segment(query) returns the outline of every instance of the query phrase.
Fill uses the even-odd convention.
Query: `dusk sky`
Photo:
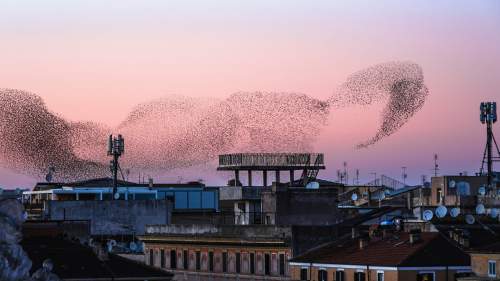
[[[422,66],[429,95],[423,108],[396,133],[365,149],[356,149],[355,145],[374,135],[378,128],[383,103],[365,107],[355,106],[333,111],[326,126],[314,146],[316,151],[326,153],[327,170],[319,173],[320,178],[336,179],[336,172],[346,160],[351,171],[359,168],[363,182],[373,178],[372,171],[401,179],[401,167],[406,165],[410,183],[418,183],[422,174],[430,176],[433,165],[433,153],[439,153],[440,173],[453,174],[465,171],[471,174],[479,170],[485,143],[485,128],[479,121],[479,102],[484,101],[500,101],[500,1],[212,1],[104,1],[100,0],[72,1],[41,1],[1,0],[0,5],[0,88],[21,89],[40,95],[51,111],[70,120],[88,120],[115,126],[124,119],[135,105],[169,95],[224,98],[235,92],[248,91],[300,92],[325,101],[350,74],[372,65],[389,61],[412,61]],[[0,187],[30,187],[38,180],[0,168]],[[496,137],[500,141],[500,125],[495,124]]]

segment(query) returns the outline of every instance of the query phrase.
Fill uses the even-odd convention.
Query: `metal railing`
[[[320,153],[240,153],[238,154],[231,154],[219,155],[219,167],[235,167],[244,166],[248,167],[255,166],[280,167],[302,167],[312,165],[311,161],[314,160],[319,165],[324,165],[324,155]]]

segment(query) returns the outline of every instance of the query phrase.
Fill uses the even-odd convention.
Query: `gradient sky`
[[[383,173],[401,179],[401,166],[408,167],[409,181],[418,182],[422,174],[431,175],[434,153],[438,153],[442,173],[476,172],[480,165],[485,139],[485,130],[478,120],[479,103],[484,100],[500,100],[500,1],[341,1],[129,1],[121,0],[43,1],[1,0],[0,8],[0,88],[15,88],[30,91],[41,96],[51,110],[70,120],[91,120],[113,125],[117,125],[136,104],[171,94],[224,98],[237,91],[289,91],[306,93],[317,98],[326,99],[349,74],[373,64],[396,60],[411,60],[422,66],[430,93],[425,106],[400,131],[368,149],[355,150],[354,145],[373,135],[378,127],[381,104],[368,107],[352,107],[333,112],[328,125],[315,144],[316,150],[326,154],[327,171],[319,174],[322,178],[336,179],[336,172],[346,160],[351,169],[359,168],[363,179],[373,179],[372,172]],[[8,187],[29,187],[36,180],[1,168],[0,185]],[[500,140],[500,126],[496,125],[497,136]]]

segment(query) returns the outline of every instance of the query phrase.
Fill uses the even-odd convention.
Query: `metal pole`
[[[493,166],[492,159],[492,124],[490,120],[487,124],[487,161],[488,177],[487,179],[488,187],[491,187],[492,185],[492,164]]]

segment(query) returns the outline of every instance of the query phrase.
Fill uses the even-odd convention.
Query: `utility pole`
[[[117,137],[113,137],[113,135],[110,135],[108,141],[108,153],[107,151],[108,156],[112,156],[111,165],[111,169],[113,176],[113,187],[112,196],[115,200],[119,199],[119,194],[117,188],[117,181],[119,165],[118,158],[123,154],[124,150],[124,140],[121,134]]]

